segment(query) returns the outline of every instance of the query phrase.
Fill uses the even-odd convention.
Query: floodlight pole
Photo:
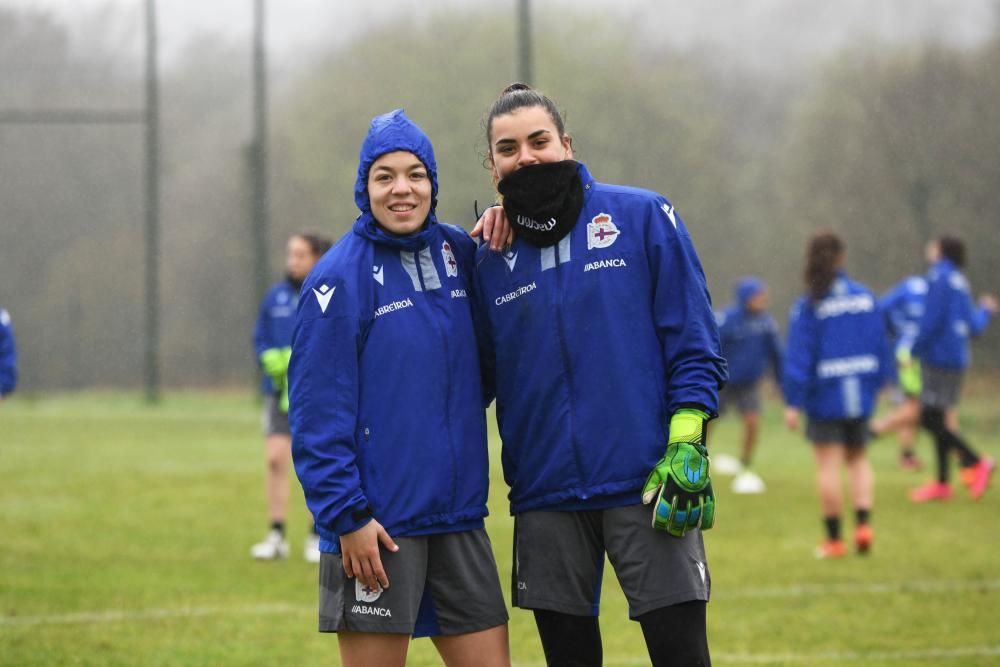
[[[260,303],[267,289],[270,278],[268,241],[269,237],[268,155],[267,146],[268,125],[267,110],[267,63],[265,37],[266,33],[266,23],[265,0],[254,0],[253,55],[253,139],[250,152],[253,209],[252,214],[252,234],[254,254],[254,273],[255,303]]]
[[[531,26],[531,15],[530,0],[518,0],[518,30],[519,52],[519,81],[532,86],[533,74]]]
[[[159,354],[159,184],[159,90],[157,56],[156,0],[145,0],[146,49],[145,58],[145,271],[145,382],[146,398],[149,403],[158,402],[160,395]]]

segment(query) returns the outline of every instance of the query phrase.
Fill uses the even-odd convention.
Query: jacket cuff
[[[373,518],[370,506],[366,505],[356,506],[342,513],[335,519],[332,527],[334,532],[338,535],[343,535],[354,532],[368,524]]]

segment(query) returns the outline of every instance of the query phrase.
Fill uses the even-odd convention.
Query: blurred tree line
[[[964,237],[971,247],[968,274],[975,289],[996,291],[1000,241],[994,217],[1000,206],[1000,131],[994,110],[1000,106],[1000,39],[965,50],[932,42],[890,46],[858,42],[816,65],[790,67],[783,76],[719,64],[706,52],[673,50],[653,40],[632,40],[613,17],[537,13],[535,83],[562,105],[577,155],[600,180],[648,187],[669,196],[686,222],[698,246],[717,306],[729,301],[732,282],[750,272],[769,281],[779,322],[800,290],[804,240],[817,228],[834,228],[847,239],[850,273],[881,292],[903,276],[923,271],[922,248],[927,239],[946,232]],[[68,126],[0,126],[0,304],[12,312],[19,339],[25,390],[140,385],[142,344],[142,168],[141,127]],[[339,238],[357,216],[352,191],[360,142],[372,116],[402,105],[434,140],[440,172],[439,218],[471,229],[474,200],[482,207],[494,194],[484,162],[484,111],[516,72],[514,27],[507,13],[449,11],[397,26],[376,27],[273,86],[271,204],[274,278],[280,277],[284,239],[296,230],[316,230]],[[250,130],[249,51],[207,36],[192,40],[183,57],[165,67],[162,83],[162,361],[164,382],[174,386],[248,384],[254,369],[249,339],[254,316],[247,151]],[[75,106],[136,108],[143,87],[137,65],[124,66],[120,58],[121,28],[110,15],[93,17],[86,44],[70,44],[64,27],[37,13],[0,8],[0,109]],[[1000,366],[999,335],[994,328],[976,348],[978,366]]]

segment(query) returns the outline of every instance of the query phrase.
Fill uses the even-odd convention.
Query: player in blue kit
[[[361,148],[354,198],[361,212],[351,230],[317,263],[303,287],[292,344],[289,399],[295,468],[321,537],[319,630],[336,633],[343,665],[404,665],[411,636],[430,636],[447,665],[509,666],[505,605],[490,542],[484,528],[488,487],[488,455],[484,407],[493,396],[483,385],[473,316],[475,243],[461,228],[439,223],[435,215],[438,187],[436,162],[429,138],[400,109],[375,118]]]
[[[973,303],[968,282],[962,272],[966,259],[965,243],[955,237],[943,236],[927,244],[926,255],[929,265],[925,305],[912,346],[912,356],[921,362],[921,425],[933,435],[935,441],[937,478],[912,490],[909,498],[915,502],[946,500],[951,497],[949,458],[952,452],[958,454],[962,480],[974,500],[979,499],[987,489],[996,466],[992,457],[978,455],[959,433],[957,408],[963,376],[970,363],[969,338],[983,332],[998,307],[994,296],[984,295],[977,306]]]
[[[770,295],[764,282],[756,277],[748,276],[739,280],[735,289],[735,302],[717,314],[723,356],[727,359],[730,380],[720,394],[720,413],[732,409],[739,410],[743,423],[743,443],[738,473],[731,486],[735,493],[760,493],[766,489],[763,480],[750,468],[760,426],[761,399],[759,385],[767,371],[771,370],[779,383],[781,375],[781,344],[776,323],[767,311]]]
[[[813,445],[820,502],[826,537],[816,550],[817,558],[838,558],[847,555],[847,548],[841,537],[840,518],[843,508],[841,468],[846,466],[850,494],[856,515],[855,546],[860,554],[871,550],[874,534],[870,522],[874,499],[874,473],[865,453],[869,433],[867,423],[873,411],[879,390],[893,374],[895,366],[886,334],[885,324],[874,294],[865,286],[850,279],[845,272],[846,253],[843,241],[833,232],[819,232],[810,239],[807,249],[804,276],[807,293],[792,306],[784,365],[782,386],[787,406],[785,420],[789,430],[797,430],[802,411],[808,416],[806,435]]]
[[[921,276],[910,276],[897,284],[881,297],[879,304],[885,316],[889,334],[893,343],[897,364],[897,388],[896,405],[890,413],[872,422],[872,433],[877,436],[890,432],[896,432],[900,443],[900,466],[906,470],[916,471],[923,467],[915,452],[915,444],[920,417],[921,374],[919,362],[913,359],[910,351],[919,330],[919,324],[924,312],[924,303],[928,288],[926,279]]]
[[[0,308],[0,401],[13,392],[17,384],[18,376],[16,346],[12,321],[7,310]]]
[[[270,528],[264,539],[251,547],[251,555],[258,560],[273,560],[287,557],[289,548],[284,535],[289,493],[289,475],[291,464],[291,439],[287,411],[287,369],[291,351],[291,341],[295,313],[302,283],[315,263],[331,246],[331,242],[323,236],[302,232],[289,238],[286,245],[285,277],[270,288],[262,300],[253,332],[254,351],[262,372],[261,389],[265,398],[263,424],[267,462],[266,479],[266,495]],[[319,562],[319,536],[311,529],[303,550],[304,559],[311,562]]]
[[[508,87],[489,109],[486,125],[490,168],[517,240],[502,254],[481,246],[476,256],[484,324],[484,370],[496,385],[496,412],[503,444],[502,459],[515,526],[515,557],[512,588],[513,605],[532,610],[549,665],[601,665],[603,652],[598,617],[602,570],[606,553],[629,602],[629,616],[640,623],[653,665],[706,665],[710,664],[705,622],[710,579],[701,531],[713,527],[715,512],[706,437],[707,422],[717,415],[718,391],[727,374],[703,271],[688,232],[670,201],[651,191],[597,182],[582,163],[576,161],[558,109],[548,97],[521,83]]]

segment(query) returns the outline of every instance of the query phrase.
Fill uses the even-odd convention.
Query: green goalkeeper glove
[[[272,379],[276,385],[280,385],[287,371],[289,361],[291,354],[291,347],[284,347],[282,348],[270,348],[261,353],[260,358],[260,363],[264,373]]]
[[[910,350],[904,347],[899,347],[896,352],[898,380],[900,388],[909,396],[919,396],[922,389],[922,381],[919,361],[912,358]]]
[[[671,417],[670,433],[666,452],[650,473],[643,489],[642,502],[647,505],[655,501],[652,525],[655,529],[665,531],[674,536],[682,537],[688,529],[699,528],[706,530],[713,526],[715,514],[715,499],[709,474],[710,462],[705,443],[705,424],[710,417],[700,410],[681,408]]]

